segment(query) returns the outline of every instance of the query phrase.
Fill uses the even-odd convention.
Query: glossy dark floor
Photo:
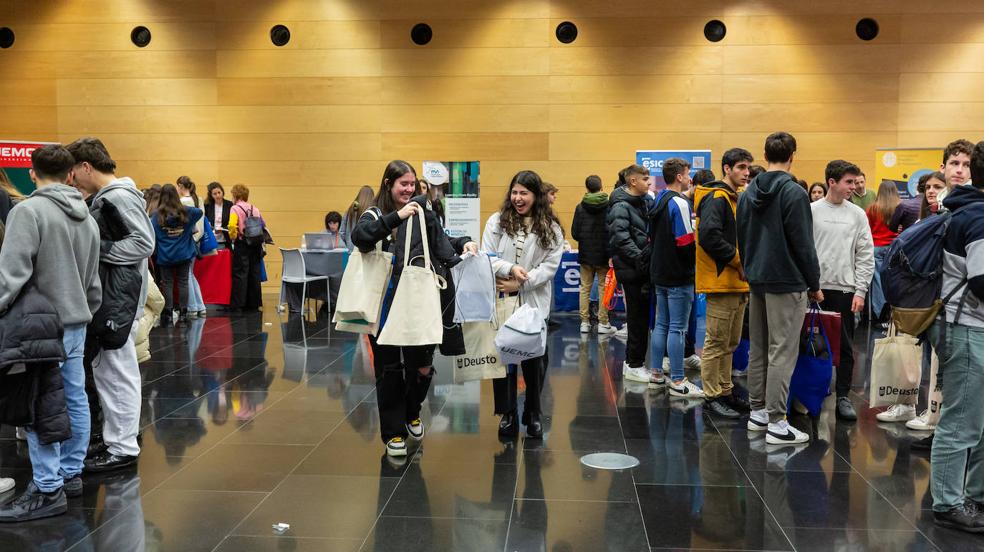
[[[799,416],[793,423],[814,433],[813,444],[801,449],[766,447],[762,435],[749,435],[742,424],[708,418],[699,405],[669,398],[666,391],[621,381],[622,343],[614,338],[602,346],[595,335],[581,338],[575,318],[565,318],[551,331],[549,376],[543,399],[547,419],[544,440],[499,441],[488,382],[453,385],[447,358],[438,362],[438,373],[423,412],[427,438],[405,463],[393,463],[382,453],[368,349],[355,335],[330,331],[324,319],[311,323],[267,313],[224,318],[215,315],[186,327],[153,331],[153,360],[144,364],[143,449],[138,468],[107,476],[85,478],[85,498],[71,501],[70,512],[60,518],[0,527],[0,550],[123,550],[476,551],[643,551],[664,549],[958,551],[984,549],[984,540],[932,526],[928,458],[910,452],[911,433],[901,424],[878,424],[863,401],[865,372],[858,370],[854,400],[862,416],[857,423],[836,422],[828,410],[816,423]],[[0,436],[0,475],[15,477],[21,490],[31,478],[25,447],[6,426]],[[624,451],[642,461],[639,467],[620,473],[582,467],[579,457],[592,451]],[[291,525],[282,535],[272,532],[273,523]]]

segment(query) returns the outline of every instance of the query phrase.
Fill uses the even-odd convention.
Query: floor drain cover
[[[580,460],[582,464],[592,468],[610,470],[618,470],[629,469],[638,466],[640,463],[637,458],[625,454],[615,453],[609,453],[595,453],[582,456]]]

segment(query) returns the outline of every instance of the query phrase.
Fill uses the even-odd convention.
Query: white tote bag
[[[340,285],[335,308],[335,322],[349,320],[360,320],[367,324],[378,323],[382,304],[392,272],[393,254],[382,250],[382,239],[373,251],[363,253],[356,249],[350,254]],[[378,219],[377,212],[369,209],[368,213]]]
[[[458,383],[487,379],[502,378],[506,376],[506,365],[501,361],[495,342],[496,330],[491,322],[464,322],[462,326],[466,354],[454,357],[454,371],[453,382]]]
[[[495,315],[496,296],[495,279],[490,260],[487,254],[483,252],[476,254],[467,254],[462,256],[462,261],[452,268],[452,275],[455,286],[455,307],[454,322],[460,323],[469,322],[491,322]]]
[[[408,218],[405,241],[404,256],[404,265],[387,318],[379,334],[377,342],[382,345],[405,346],[433,345],[442,343],[443,336],[442,311],[440,301],[440,290],[446,286],[446,282],[434,272],[431,263],[428,238],[423,209],[419,209],[417,216],[422,242],[424,267],[413,265],[410,256],[414,217]]]
[[[539,357],[543,355],[545,351],[547,333],[545,324],[538,309],[527,304],[523,304],[512,314],[500,328],[495,339],[495,343],[500,353],[500,358],[504,364],[518,364],[523,361]]]
[[[922,350],[917,338],[904,334],[897,334],[894,324],[890,324],[886,338],[875,339],[872,357],[869,402],[871,407],[889,406],[897,404],[913,405],[917,403],[921,374],[921,366]]]

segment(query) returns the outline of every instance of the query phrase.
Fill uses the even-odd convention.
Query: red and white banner
[[[49,143],[39,142],[26,142],[0,141],[0,168],[31,168],[31,155],[34,150]]]

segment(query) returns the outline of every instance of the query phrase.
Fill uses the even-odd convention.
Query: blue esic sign
[[[648,169],[653,177],[657,188],[663,188],[665,183],[662,176],[662,166],[664,161],[671,158],[678,157],[690,162],[690,175],[693,176],[699,169],[713,169],[711,165],[711,150],[636,150],[636,163]]]

